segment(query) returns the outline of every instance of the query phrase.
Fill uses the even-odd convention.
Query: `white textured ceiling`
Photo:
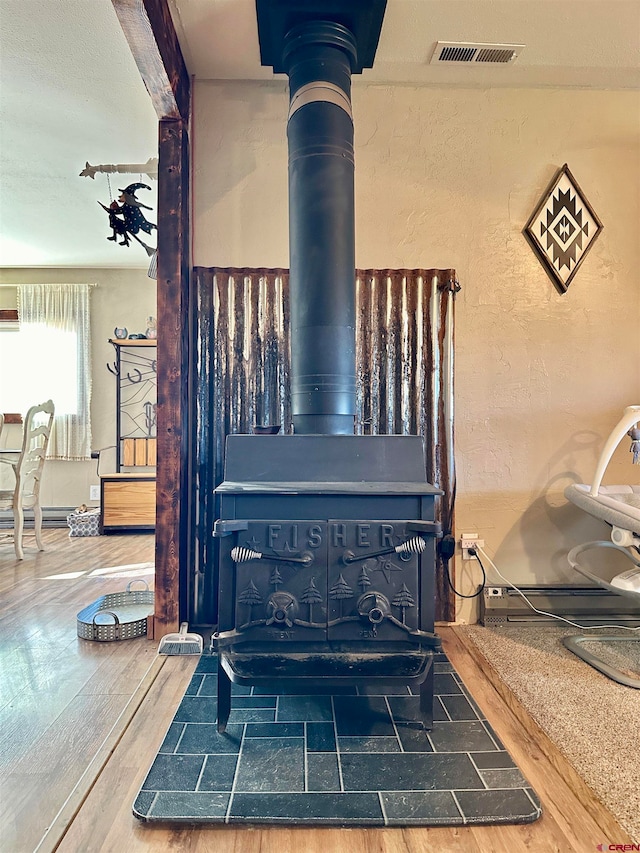
[[[157,153],[156,117],[109,0],[0,0],[0,266],[147,266],[147,257],[141,246],[122,247],[107,241],[109,221],[96,202],[110,203],[106,177],[79,178],[86,159],[91,163],[142,163]],[[629,88],[640,87],[640,0],[389,0],[374,68],[353,79],[356,86],[368,83],[404,85]],[[189,73],[199,79],[273,79],[272,70],[260,66],[254,0],[169,0]],[[525,43],[526,48],[512,66],[430,66],[429,61],[437,40],[450,41]],[[153,193],[139,191],[138,198],[154,208],[147,218],[155,220],[155,182],[141,178],[154,187]],[[136,175],[111,177],[112,192],[140,178]]]
[[[110,203],[106,176],[78,177],[86,162],[94,164],[142,163],[157,155],[157,119],[110,0],[0,0],[0,266],[118,267],[149,265],[146,253],[134,240],[128,249],[107,241],[109,219],[96,202]],[[156,182],[143,177],[142,182],[153,186],[152,193],[141,189],[137,198],[155,208],[147,217],[155,222]],[[116,198],[118,188],[139,180],[139,175],[115,175],[110,180]]]
[[[508,86],[572,86],[606,88],[627,88],[640,86],[640,0],[388,0],[374,67],[362,74],[362,83],[387,83],[419,85]],[[200,79],[272,79],[273,71],[260,65],[254,0],[170,0],[181,44],[190,72]],[[437,41],[525,44],[525,49],[513,66],[466,66],[440,67],[428,65]]]

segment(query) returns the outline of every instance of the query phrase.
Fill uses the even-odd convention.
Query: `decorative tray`
[[[81,639],[105,642],[130,639],[146,635],[147,631],[147,617],[154,613],[154,592],[150,590],[145,580],[131,580],[124,592],[108,594],[100,597],[77,614],[77,634]],[[145,590],[131,590],[133,583],[143,583]]]

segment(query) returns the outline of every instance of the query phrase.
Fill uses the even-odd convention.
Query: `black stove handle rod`
[[[231,549],[230,555],[232,560],[236,563],[247,562],[253,560],[260,560],[264,559],[277,561],[283,563],[291,563],[309,565],[314,559],[310,556],[300,558],[290,557],[281,557],[276,554],[272,555],[262,553],[246,547],[238,546]]]
[[[442,526],[440,522],[434,521],[416,520],[418,521],[408,521],[406,524],[406,530],[410,532],[417,532],[424,536],[434,536],[438,538],[442,537]]]
[[[350,563],[371,558],[395,553],[407,555],[412,553],[419,554],[426,550],[427,544],[423,537],[417,536],[397,546],[381,550],[376,552],[357,555],[350,554],[344,556],[344,563]]]

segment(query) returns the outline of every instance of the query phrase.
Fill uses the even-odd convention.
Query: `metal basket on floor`
[[[150,590],[146,581],[140,579],[131,581],[124,592],[108,594],[100,597],[77,614],[77,635],[82,639],[103,642],[131,639],[147,635],[147,617],[154,613],[154,592]],[[145,590],[131,590],[133,583],[143,583]]]

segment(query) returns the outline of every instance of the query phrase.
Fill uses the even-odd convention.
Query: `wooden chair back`
[[[19,503],[24,508],[33,507],[38,501],[40,484],[55,411],[55,406],[51,399],[42,404],[33,406],[28,410],[24,423],[22,449],[19,458],[15,464],[16,486],[14,496],[14,503]]]

